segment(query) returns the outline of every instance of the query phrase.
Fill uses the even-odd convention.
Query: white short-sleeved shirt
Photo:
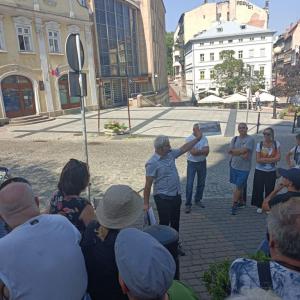
[[[187,155],[187,160],[189,161],[196,162],[200,162],[206,160],[206,156],[205,155],[195,156],[188,152]],[[207,138],[204,136],[202,136],[201,140],[192,148],[195,148],[197,150],[201,150],[205,147],[207,147],[209,146]],[[195,139],[196,138],[193,134],[186,138],[186,142],[189,142]]]
[[[87,286],[87,276],[84,259],[79,243],[81,239],[79,231],[64,216],[56,215],[40,215],[29,220],[25,223],[17,227],[4,237],[0,239],[0,282],[2,281],[9,291],[11,300],[33,300],[31,299],[56,300],[81,300],[85,293]]]
[[[295,146],[291,149],[290,149],[289,153],[293,154],[292,155],[293,166],[297,168],[300,168],[300,146],[298,145],[296,146]]]
[[[277,156],[276,155],[276,151],[273,143],[271,147],[265,147],[263,144],[261,148],[261,142],[259,142],[258,144],[257,142],[256,151],[257,153],[261,153],[261,156],[264,157],[264,156],[269,158]],[[256,163],[256,169],[259,170],[267,172],[275,171],[276,169],[276,163]],[[276,143],[277,150],[281,149],[280,148],[280,144],[277,140]]]

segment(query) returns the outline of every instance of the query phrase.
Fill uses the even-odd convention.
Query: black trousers
[[[260,208],[262,207],[263,200],[273,191],[275,186],[276,180],[276,171],[267,172],[255,169],[253,185],[252,197],[251,204]]]
[[[155,195],[154,198],[156,205],[159,217],[159,224],[161,225],[165,225],[169,226],[169,225],[173,228],[178,232],[179,232],[180,213],[181,202],[182,203],[181,195],[171,196],[164,195],[162,194],[158,194],[160,195]]]

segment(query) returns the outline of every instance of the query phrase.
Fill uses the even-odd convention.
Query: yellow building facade
[[[70,97],[67,76],[69,68],[65,51],[65,45],[68,35],[72,33],[79,33],[85,52],[85,60],[83,70],[87,76],[87,88],[86,107],[91,108],[96,107],[97,103],[94,56],[92,32],[92,24],[90,20],[89,11],[85,5],[85,1],[70,0],[66,1],[52,0],[0,0],[0,84],[1,88],[0,95],[0,120],[39,114],[52,116],[61,115],[67,110],[80,107],[80,101],[78,97]]]

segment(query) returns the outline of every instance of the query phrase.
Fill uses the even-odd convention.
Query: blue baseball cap
[[[295,185],[299,186],[300,182],[300,170],[299,168],[295,168],[287,169],[279,168],[278,171],[281,176],[287,179],[293,183],[293,185]]]
[[[123,280],[132,296],[143,299],[155,299],[161,297],[165,294],[172,284],[176,268],[174,259],[168,250],[149,234],[133,228],[129,228],[127,229],[123,229],[118,235],[115,244],[115,256],[117,265],[121,279]]]

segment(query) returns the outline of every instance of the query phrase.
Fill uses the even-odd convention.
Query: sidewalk
[[[237,124],[240,122],[245,122],[247,113],[245,110],[225,109],[220,109],[205,107],[197,107],[188,106],[184,107],[163,107],[133,108],[130,110],[132,130],[131,134],[135,136],[152,137],[163,134],[173,137],[183,138],[190,134],[193,124],[199,122],[203,123],[218,122],[220,123],[221,132],[212,132],[207,135],[224,136],[232,137],[237,133]],[[0,139],[13,139],[11,138],[30,140],[68,140],[81,139],[82,126],[80,114],[57,117],[54,121],[17,127],[15,126],[8,126],[0,127]],[[277,119],[272,119],[272,112],[263,110],[260,115],[261,130],[268,126],[273,126],[277,134],[291,134],[292,126],[292,121]],[[115,120],[128,125],[128,118],[127,107],[102,110],[100,117],[100,132],[103,134],[104,124],[110,121]],[[97,131],[97,112],[88,112],[86,115],[88,136],[93,140],[98,136]],[[248,118],[249,134],[256,134],[256,125],[259,112],[249,111]]]

